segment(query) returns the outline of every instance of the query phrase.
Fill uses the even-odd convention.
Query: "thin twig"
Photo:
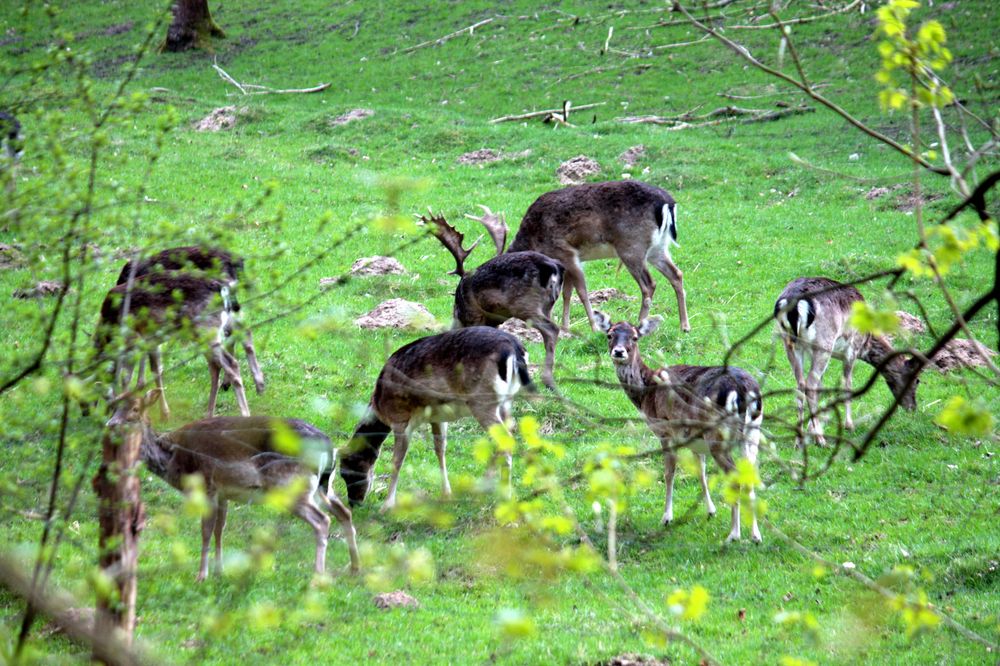
[[[557,114],[563,114],[564,108],[557,108],[531,112],[522,114],[504,116],[496,118],[490,120],[489,123],[493,124],[503,122],[515,121]],[[574,106],[570,107],[575,111],[587,109],[605,105],[605,102],[594,103]]]
[[[467,27],[436,39],[426,41],[399,51],[401,53],[409,53],[428,46],[444,43],[467,32],[471,37],[475,29],[494,21],[495,17],[485,19]]]

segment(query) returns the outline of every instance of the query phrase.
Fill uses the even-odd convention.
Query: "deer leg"
[[[800,347],[795,345],[789,336],[781,335],[789,362],[792,368],[796,383],[796,400],[798,416],[796,435],[796,447],[801,449],[804,445],[803,433],[804,429],[804,407],[806,388],[806,384],[803,369],[804,358]]]
[[[316,540],[315,567],[315,573],[323,573],[325,569],[325,558],[329,534],[330,518],[314,504],[311,497],[312,493],[299,500],[293,509],[293,513],[309,524],[314,529]]]
[[[743,447],[743,456],[756,467],[761,432],[760,428],[763,416],[762,412],[759,416],[748,423],[744,432]],[[749,490],[749,496],[752,512],[751,537],[753,541],[758,543],[762,542],[762,538],[757,521],[756,493],[754,487]]]
[[[542,337],[545,349],[545,358],[542,383],[552,391],[556,391],[553,374],[555,348],[559,333],[557,326],[547,317],[532,318],[531,324],[538,330]]]
[[[724,442],[712,442],[710,445],[710,452],[717,463],[723,470],[726,475],[735,469],[735,464]],[[726,542],[737,541],[741,539],[740,518],[740,503],[738,499],[732,506],[732,512],[731,529],[729,534],[726,539]]]
[[[439,465],[442,478],[442,494],[446,497],[450,497],[452,493],[448,477],[446,462],[446,445],[447,423],[431,423],[435,452],[439,461]]]
[[[395,507],[397,486],[401,467],[407,454],[409,442],[408,441],[408,435],[406,427],[401,427],[393,426],[394,441],[393,458],[393,469],[387,496],[382,507],[383,512]]]
[[[352,572],[357,573],[360,569],[360,558],[356,541],[356,531],[353,524],[351,511],[336,497],[330,497],[321,492],[320,497],[324,500],[327,507],[339,523],[343,531],[346,542],[348,546]]]
[[[509,412],[507,407],[481,404],[469,404],[469,410],[487,433],[493,425],[501,424],[506,432],[511,432],[508,424]],[[506,486],[506,493],[508,498],[513,495],[512,484],[512,451],[503,451],[506,464],[506,480],[501,472],[500,484]],[[487,468],[487,476],[491,478],[495,471],[496,461],[501,454],[499,450],[492,455]]]
[[[254,382],[257,394],[263,394],[265,390],[265,380],[256,356],[251,332],[249,328],[241,327],[243,335],[242,340],[242,344],[251,372]]]
[[[207,358],[210,374],[211,383],[210,392],[207,409],[207,415],[209,418],[214,417],[220,382],[220,372],[222,368],[214,354],[209,354]]]
[[[202,518],[202,542],[200,566],[196,582],[202,582],[207,578],[208,572],[208,560],[211,541],[216,521],[218,510],[218,497],[210,497],[210,506],[208,514]]]
[[[222,344],[216,343],[211,346],[211,355],[216,366],[224,372],[234,389],[241,415],[245,417],[251,415],[247,402],[243,382],[241,377],[237,360],[223,348]],[[209,417],[214,414],[215,402],[211,399]],[[213,399],[217,392],[217,379],[213,379]]]
[[[597,332],[596,325],[583,270],[578,256],[574,256],[573,261],[566,265],[563,293],[564,299],[564,309],[563,328],[569,331],[569,305],[570,299],[567,298],[567,292],[571,287],[575,289],[583,305],[592,329]]]
[[[218,509],[214,527],[215,547],[215,570],[216,574],[221,574],[223,558],[222,537],[226,522],[228,508],[226,499],[220,498],[218,502]]]
[[[149,354],[150,366],[155,375],[157,388],[160,390],[159,399],[162,417],[166,421],[170,416],[170,410],[166,400],[163,379],[163,369],[160,348],[156,346]]]
[[[651,307],[655,290],[655,285],[650,274],[646,268],[644,262],[625,261],[623,258],[623,263],[636,282],[640,289],[642,300],[639,316],[640,322],[647,317]]]
[[[819,413],[819,393],[822,387],[822,379],[832,356],[830,352],[814,347],[812,351],[812,357],[810,370],[806,378],[806,396],[809,412],[809,434],[815,437],[816,442],[820,445],[825,445],[821,415]]]
[[[664,513],[661,519],[661,524],[666,525],[672,522],[673,518],[673,490],[676,465],[676,455],[668,442],[661,442],[664,461],[665,505]]]
[[[854,430],[854,425],[852,415],[851,402],[853,369],[857,358],[849,353],[844,358],[843,369],[844,409],[845,409],[845,427],[849,430]]]
[[[711,498],[706,472],[706,458],[703,454],[698,456],[700,473],[700,481],[709,518],[715,517],[716,512],[716,508]]]
[[[670,257],[665,254],[656,254],[650,258],[650,261],[670,283],[675,293],[678,305],[678,314],[682,331],[686,332],[690,331],[686,303],[686,294],[683,284],[683,275],[679,268],[673,263]]]

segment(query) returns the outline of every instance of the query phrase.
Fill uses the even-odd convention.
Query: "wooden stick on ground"
[[[241,83],[237,81],[214,62],[213,67],[223,80],[235,86],[244,95],[285,94],[305,94],[319,92],[325,90],[331,86],[331,83],[324,83],[310,88],[294,89],[274,89],[261,85]]]
[[[650,116],[637,116],[618,118],[619,122],[634,124],[652,124],[665,126],[670,130],[678,130],[699,127],[713,126],[723,124],[735,118],[737,124],[772,121],[788,116],[813,112],[815,108],[802,105],[796,107],[773,109],[746,109],[738,107],[721,107],[701,116],[694,116],[687,114],[672,117]]]
[[[567,103],[561,108],[543,110],[521,114],[504,116],[492,119],[488,122],[492,124],[503,122],[523,120],[537,117],[557,115],[561,115],[569,108]],[[605,105],[605,101],[600,103],[584,104],[585,105],[571,106],[572,110],[582,110]]]
[[[475,29],[494,21],[494,16],[457,31],[433,40],[429,40],[402,50],[401,53],[409,53],[428,46],[444,43],[467,32],[471,37]]]

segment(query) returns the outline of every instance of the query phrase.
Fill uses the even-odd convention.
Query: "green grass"
[[[430,239],[396,251],[408,238],[368,226],[312,266],[304,263],[389,207],[382,183],[398,178],[422,179],[423,189],[403,193],[399,211],[407,216],[432,207],[472,236],[478,232],[461,218],[482,203],[505,213],[513,228],[535,197],[558,186],[555,167],[579,153],[595,158],[609,180],[627,173],[670,190],[679,202],[680,243],[673,256],[685,275],[692,332],[680,335],[670,287],[659,277],[653,311],[667,320],[641,347],[648,362],[716,364],[730,343],[767,318],[784,283],[803,274],[850,279],[887,267],[916,241],[914,217],[896,209],[911,170],[905,160],[822,109],[776,122],[679,131],[615,122],[618,116],[706,111],[726,103],[762,107],[794,94],[734,102],[716,96],[784,90],[711,41],[634,60],[598,52],[613,24],[613,48],[630,51],[699,37],[685,26],[640,30],[661,18],[649,5],[582,3],[539,8],[531,3],[365,4],[279,1],[215,6],[215,19],[229,34],[216,51],[147,57],[131,90],[152,91],[148,113],[110,130],[113,149],[99,171],[100,192],[144,183],[145,156],[155,135],[156,115],[173,105],[180,119],[146,184],[148,204],[97,215],[101,273],[82,293],[87,334],[121,264],[117,250],[219,235],[247,259],[247,311],[254,333],[269,389],[249,398],[253,412],[305,417],[344,442],[387,355],[416,336],[402,331],[363,332],[344,324],[391,296],[421,302],[447,325],[455,282],[450,257]],[[138,635],[171,661],[198,663],[266,662],[597,663],[626,651],[697,663],[690,648],[647,642],[637,613],[608,575],[513,580],[484,565],[483,534],[494,528],[493,505],[467,499],[447,505],[455,525],[439,529],[377,512],[380,492],[354,514],[361,541],[383,563],[393,548],[427,549],[434,559],[435,581],[406,587],[422,604],[415,610],[378,611],[363,580],[337,574],[332,585],[309,593],[313,541],[304,523],[243,506],[230,513],[229,552],[249,551],[272,530],[275,567],[194,585],[199,531],[176,492],[144,472],[143,487],[151,522],[142,539]],[[779,528],[835,563],[850,561],[873,578],[905,563],[931,575],[923,585],[933,603],[995,643],[1000,637],[997,433],[978,439],[950,437],[932,423],[949,395],[978,395],[1000,414],[997,392],[971,374],[926,374],[917,412],[894,417],[863,461],[838,460],[827,475],[799,490],[767,455],[761,458],[770,518]],[[700,583],[713,595],[705,617],[680,627],[725,663],[775,663],[786,653],[826,663],[987,663],[996,657],[945,628],[909,641],[898,618],[861,586],[840,576],[813,577],[812,563],[764,529],[764,544],[721,546],[729,521],[717,490],[720,517],[705,522],[696,480],[682,473],[677,480],[676,526],[661,528],[662,483],[635,496],[619,525],[621,575],[664,618],[670,592]],[[574,305],[571,337],[557,347],[556,378],[570,402],[520,401],[515,414],[533,414],[569,452],[557,471],[568,480],[602,441],[650,449],[655,441],[617,386],[602,336],[590,333],[581,307]],[[41,530],[58,429],[59,397],[32,381],[0,397],[4,548],[30,556]],[[871,75],[879,65],[870,13],[853,13],[793,30],[812,80],[852,113],[898,139],[907,140],[905,119],[880,114]],[[996,6],[984,1],[940,4],[917,15],[941,19],[956,57],[948,81],[974,111],[992,118],[997,104]],[[110,93],[160,2],[67,5],[57,22],[77,34],[79,47],[93,52],[98,92]],[[85,579],[96,558],[95,500],[86,489],[60,550],[54,581],[91,599]],[[201,416],[208,385],[201,359],[172,347],[167,363],[194,360],[172,369],[166,383],[175,427]],[[0,316],[0,377],[10,376],[37,342],[41,306],[12,301]],[[765,376],[767,390],[791,390],[792,374],[768,327],[738,352],[736,363]],[[5,58],[37,58],[52,33],[34,11],[25,19],[0,8],[0,31],[23,39],[0,46]],[[401,489],[434,500],[440,484],[428,433],[419,433],[402,472]],[[90,478],[101,425],[95,418],[72,421],[63,497],[81,467]],[[319,278],[345,273],[357,257],[395,253],[408,275],[357,279],[319,294]],[[980,249],[948,277],[960,307],[989,286],[992,257]],[[606,103],[571,118],[576,127],[554,129],[536,122],[488,124],[492,117],[562,104]],[[286,610],[277,626],[215,633],[205,630],[206,614],[246,613],[262,603]],[[483,473],[470,453],[481,432],[466,421],[450,428],[452,478]],[[796,458],[781,421],[794,418],[794,401],[786,391],[765,403],[765,422],[784,460]],[[322,94],[242,97],[211,70],[213,59],[237,80],[280,88],[333,84]],[[531,614],[539,634],[510,642],[499,637],[494,618],[506,607]],[[590,289],[612,286],[638,296],[633,280],[611,262],[586,264]],[[0,274],[2,293],[57,274],[57,258]],[[772,621],[779,609],[811,611],[822,625],[816,643]],[[938,330],[951,321],[949,307],[929,282],[905,278],[903,284],[924,300]],[[234,130],[196,133],[191,125],[217,106],[245,107]],[[891,396],[882,382],[854,406],[859,429],[872,425]],[[475,34],[407,54],[394,52],[500,14]],[[776,45],[769,30],[732,33],[760,57],[773,61]],[[479,167],[460,165],[458,155],[481,148],[528,155]],[[925,189],[945,196],[924,211],[932,222],[957,202],[943,179],[925,178]],[[29,133],[24,182],[27,188],[51,162]],[[0,627],[16,629],[23,605],[0,591]],[[83,649],[56,637],[41,644],[68,662],[86,659]],[[591,526],[585,483],[566,487],[569,504]],[[5,92],[51,104],[65,86],[25,92],[16,79]],[[997,312],[987,309],[971,328],[994,344]],[[355,107],[375,110],[368,119],[331,127],[329,120]],[[635,317],[639,301],[614,301],[605,308],[614,318]],[[617,155],[641,143],[648,151],[636,167],[626,170]],[[331,571],[346,565],[346,548],[335,540],[327,553]],[[279,188],[260,208],[250,206],[269,180]],[[904,184],[881,199],[864,198],[872,186]],[[879,285],[862,289],[878,305],[889,303]],[[307,595],[319,604],[317,614],[295,612]],[[800,167],[788,153],[845,177]],[[236,412],[232,394],[222,394],[221,411]],[[543,359],[542,345],[528,344],[533,362]],[[469,259],[473,266],[489,257],[482,246]],[[130,21],[132,29],[109,36],[104,31]],[[31,241],[2,231],[0,243]],[[658,459],[641,463],[659,476]],[[572,25],[565,13],[591,18]],[[57,387],[55,369],[41,375]],[[870,373],[859,367],[856,386]]]

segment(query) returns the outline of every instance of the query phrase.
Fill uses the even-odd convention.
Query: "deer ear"
[[[658,316],[653,316],[646,319],[641,322],[638,328],[638,333],[640,337],[646,336],[656,330],[663,321],[662,317],[657,315]]]
[[[594,316],[596,329],[603,332],[608,332],[611,327],[611,320],[607,315],[600,311],[594,310]]]

